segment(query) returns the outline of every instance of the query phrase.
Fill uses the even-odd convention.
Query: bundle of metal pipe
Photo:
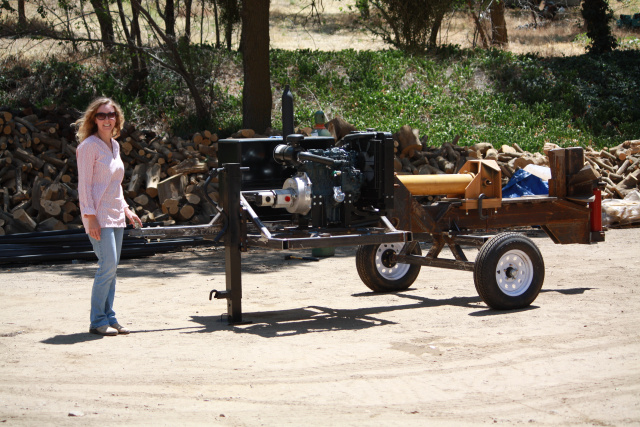
[[[25,264],[43,262],[57,262],[75,260],[96,260],[91,244],[84,230],[65,230],[61,231],[54,231],[23,233],[4,236],[0,236],[0,265],[15,264]],[[158,253],[175,251],[185,246],[210,245],[211,242],[198,237],[190,237],[164,240],[160,241],[147,241],[139,238],[129,237],[127,228],[124,235],[121,258],[125,259],[149,256]]]

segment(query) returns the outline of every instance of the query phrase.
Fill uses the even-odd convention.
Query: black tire
[[[476,259],[474,269],[474,280],[477,292],[482,299],[489,307],[500,310],[505,310],[523,308],[529,306],[537,297],[543,285],[545,272],[544,262],[540,251],[530,239],[518,233],[510,232],[500,234],[485,243],[481,248]]]
[[[416,279],[420,272],[421,266],[414,264],[409,264],[391,263],[387,257],[392,253],[398,253],[403,249],[404,243],[384,243],[386,244],[359,246],[356,253],[356,266],[358,274],[367,287],[376,292],[391,292],[404,290],[410,287]],[[411,253],[414,255],[422,255],[420,244],[416,244]]]

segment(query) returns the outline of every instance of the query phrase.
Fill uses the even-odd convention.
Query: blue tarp
[[[502,188],[502,198],[510,198],[535,195],[548,195],[549,191],[548,182],[522,169],[518,169],[513,175],[508,183]]]

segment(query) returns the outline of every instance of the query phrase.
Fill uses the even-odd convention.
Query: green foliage
[[[289,83],[294,96],[295,126],[312,127],[314,111],[323,110],[329,118],[340,116],[360,129],[372,128],[394,132],[405,124],[415,128],[435,146],[450,141],[460,134],[459,144],[469,145],[479,142],[490,142],[497,146],[516,142],[526,150],[539,151],[547,141],[563,146],[614,146],[627,139],[637,139],[640,132],[640,50],[616,51],[608,54],[544,59],[533,55],[517,55],[499,50],[467,50],[454,46],[446,46],[429,55],[410,55],[397,51],[359,51],[347,50],[335,52],[273,50],[270,57],[274,104],[272,123],[274,128],[281,129],[281,97],[284,86]],[[241,56],[206,46],[193,47],[191,68],[213,70],[196,76],[213,113],[207,120],[197,120],[183,80],[173,73],[156,66],[150,66],[147,88],[136,94],[126,89],[130,71],[117,65],[124,62],[117,51],[103,67],[70,64],[51,59],[27,65],[15,62],[0,69],[0,105],[17,105],[19,100],[27,99],[39,106],[55,103],[83,110],[93,97],[104,94],[115,98],[124,108],[127,119],[140,126],[185,135],[205,128],[227,137],[242,126]]]
[[[495,71],[497,78],[503,82],[503,93],[507,94],[509,99],[532,105],[543,105],[552,114],[557,116],[566,115],[568,124],[577,129],[599,146],[610,144],[620,139],[635,139],[640,133],[640,57],[639,51],[624,51],[595,56],[586,55],[582,56],[545,59],[530,57],[515,58],[507,64],[496,64]]]
[[[496,145],[516,143],[526,149],[537,151],[548,141],[564,146],[580,144],[600,146],[616,144],[621,140],[637,138],[640,133],[640,106],[638,97],[640,77],[640,52],[617,52],[596,57],[584,56],[569,58],[545,59],[530,55],[520,56],[498,50],[465,50],[449,45],[432,55],[407,55],[397,51],[369,52],[344,51],[338,52],[288,51],[272,50],[272,80],[276,89],[291,85],[295,101],[295,125],[312,126],[312,113],[321,108],[331,118],[338,115],[361,129],[371,127],[381,130],[395,131],[406,124],[418,129],[435,145],[450,141],[457,135],[461,136],[460,143],[492,142]],[[274,111],[273,124],[280,123],[279,111]]]
[[[611,31],[610,24],[613,19],[613,13],[606,0],[585,0],[582,4],[581,12],[586,24],[587,30],[587,37],[592,41],[587,47],[587,51],[592,54],[600,54],[613,51],[617,46],[616,40]]]
[[[360,11],[360,24],[369,31],[396,48],[404,51],[416,53],[422,52],[429,47],[434,47],[436,36],[444,15],[452,9],[452,0],[357,0],[354,7]]]
[[[0,0],[0,17],[1,15],[3,10],[5,10],[9,12],[15,12],[15,9],[11,7],[11,6],[8,0]]]
[[[128,88],[131,78],[127,51],[115,48],[102,65],[82,66],[78,64],[59,61],[53,57],[41,62],[35,62],[28,67],[11,58],[7,59],[0,73],[0,105],[16,105],[24,98],[38,106],[55,104],[75,108],[81,111],[97,96],[110,96],[123,107],[125,117],[139,126],[161,130],[169,130],[179,135],[186,135],[197,130],[208,129],[229,133],[237,130],[242,122],[241,113],[241,100],[230,95],[217,79],[223,64],[239,64],[239,59],[225,50],[215,49],[210,46],[192,46],[191,55],[184,55],[188,58],[187,65],[193,70],[196,82],[210,108],[211,116],[205,119],[197,119],[184,80],[173,72],[159,66],[153,62],[148,62],[148,74],[146,86],[135,93]]]

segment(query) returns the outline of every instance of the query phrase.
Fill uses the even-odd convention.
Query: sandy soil
[[[210,289],[224,289],[224,251],[216,248],[202,248],[122,262],[116,302],[119,320],[134,330],[129,336],[99,337],[88,333],[89,296],[95,263],[0,268],[0,422],[4,425],[232,425],[425,425],[529,424],[540,425],[640,425],[640,262],[637,255],[640,228],[609,231],[606,242],[591,246],[556,246],[546,237],[533,238],[546,260],[546,278],[542,293],[529,309],[507,312],[489,310],[476,294],[471,273],[425,268],[412,288],[398,294],[373,294],[362,284],[355,270],[354,248],[339,248],[336,256],[316,262],[284,260],[284,252],[253,250],[243,257],[244,317],[253,323],[231,327],[223,319],[227,306],[223,300],[208,301]]]

